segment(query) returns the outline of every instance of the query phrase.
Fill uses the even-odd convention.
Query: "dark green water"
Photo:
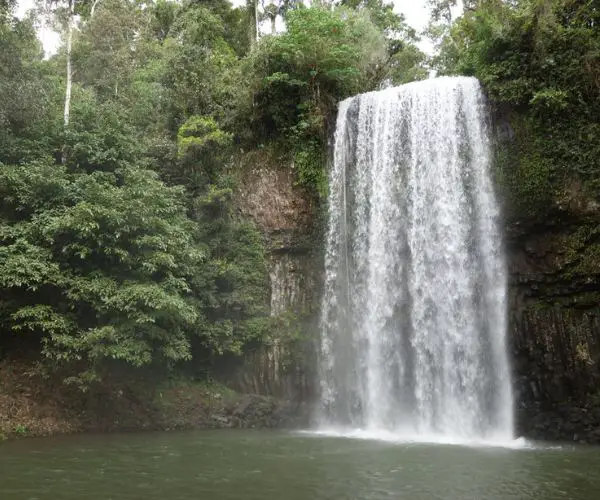
[[[237,499],[244,500],[284,500],[475,499],[600,499],[600,449],[588,447],[543,448],[519,450],[434,445],[400,444],[342,438],[331,438],[275,432],[233,431],[206,431],[202,432],[89,436],[24,440],[0,443],[0,500],[7,500],[100,500],[120,499],[213,500]]]

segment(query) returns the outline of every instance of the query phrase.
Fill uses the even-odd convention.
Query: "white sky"
[[[44,50],[47,56],[51,55],[55,53],[60,44],[60,38],[59,34],[48,27],[43,25],[38,28],[38,35],[43,44]],[[28,10],[32,9],[36,6],[34,0],[18,0],[17,5],[16,15],[20,18],[24,17]]]
[[[393,0],[396,11],[401,12],[405,15],[407,23],[419,32],[425,27],[428,21],[429,14],[429,10],[426,6],[426,0]],[[50,55],[56,51],[60,43],[60,38],[58,34],[46,27],[41,27],[39,32],[46,54]],[[34,0],[18,0],[17,15],[21,17],[30,9],[34,7]],[[422,51],[429,53],[433,52],[431,44],[428,40],[424,40],[418,44]],[[246,2],[244,0],[230,0],[235,6]]]

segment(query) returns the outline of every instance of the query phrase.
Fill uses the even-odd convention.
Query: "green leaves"
[[[335,98],[339,99],[363,90],[368,83],[368,72],[369,68],[383,62],[386,47],[382,33],[372,24],[368,17],[358,12],[342,9],[332,11],[328,9],[312,8],[291,11],[286,18],[287,24],[287,32],[273,40],[270,47],[271,57],[282,58],[281,62],[293,66],[295,75],[305,77],[297,79],[309,82],[316,79],[321,86],[328,88]]]
[[[327,195],[328,186],[326,173],[323,167],[326,163],[326,159],[324,150],[321,144],[314,139],[305,141],[297,145],[294,157],[294,167],[297,171],[298,184],[308,189],[315,189],[319,197],[324,199]]]
[[[57,313],[50,305],[37,304],[35,305],[22,307],[12,314],[11,318],[14,322],[13,330],[17,331],[28,330],[42,332],[51,336],[68,335],[72,334],[76,329],[76,325],[73,321],[73,318],[68,315]]]
[[[5,19],[0,13],[0,162],[15,163],[31,160],[42,154],[50,154],[46,147],[52,144],[57,135],[53,127],[53,113],[60,105],[60,90],[56,78],[49,74],[42,60],[43,55],[40,43],[36,36],[33,18],[20,20],[8,15]]]
[[[187,216],[182,189],[165,187],[154,172],[125,166],[112,173],[96,172],[92,174],[67,175],[63,167],[55,166],[52,171],[43,162],[20,167],[0,166],[0,181],[6,202],[3,206],[3,214],[10,215],[16,206],[21,210],[23,219],[14,223],[5,222],[0,233],[0,285],[12,298],[10,316],[13,330],[27,329],[44,335],[44,353],[56,360],[86,359],[91,366],[108,357],[139,366],[164,356],[172,360],[190,358],[189,345],[183,332],[197,324],[199,317],[190,293],[194,276],[202,271],[204,253],[195,238],[197,227]],[[45,192],[41,202],[34,195]]]
[[[337,103],[344,98],[377,88],[383,80],[402,83],[428,76],[422,65],[425,56],[414,46],[415,33],[405,25],[403,17],[393,12],[393,4],[378,0],[351,0],[341,2],[341,7],[314,6],[309,8],[300,7],[288,11],[285,16],[286,31],[274,36],[264,37],[245,62],[244,74],[249,73],[252,93],[248,97],[246,110],[240,109],[238,113],[249,121],[239,135],[250,136],[253,144],[275,140],[288,152],[294,163],[298,183],[315,197],[322,198],[327,192],[325,167],[326,151],[326,139],[334,122]]]
[[[540,91],[535,92],[529,103],[532,107],[544,110],[554,110],[558,111],[563,110],[568,107],[568,94],[566,91],[547,88]]]
[[[195,157],[200,157],[213,154],[214,150],[227,148],[230,144],[232,139],[232,135],[220,130],[215,120],[209,116],[200,116],[194,115],[187,120],[179,129],[177,139],[178,149],[178,153],[181,158],[188,156]]]
[[[293,156],[299,183],[315,196],[322,196],[326,190],[324,153],[327,124],[335,113],[335,107],[338,101],[351,95],[371,89],[380,82],[373,76],[385,62],[387,45],[382,31],[371,22],[366,11],[358,11],[345,8],[330,9],[321,7],[291,9],[285,16],[288,30],[276,36],[265,37],[248,59],[248,70],[253,77],[251,106],[249,127],[254,141],[279,140]]]
[[[246,14],[219,0],[207,4],[162,2],[144,5],[126,0],[102,0],[91,19],[88,5],[79,4],[82,16],[73,45],[73,82],[70,124],[66,131],[62,125],[62,100],[64,93],[64,52],[45,62],[31,22],[0,18],[0,186],[0,324],[4,335],[17,335],[26,331],[40,336],[43,354],[55,364],[76,366],[81,372],[71,380],[83,385],[96,381],[110,361],[137,367],[154,363],[169,367],[191,359],[192,352],[210,353],[241,352],[246,344],[264,335],[268,287],[264,241],[254,226],[234,216],[232,202],[233,186],[226,174],[233,151],[233,135],[226,128],[235,122],[242,67],[237,57],[247,51]]]
[[[0,288],[23,288],[32,292],[45,284],[53,284],[59,280],[59,269],[56,263],[52,262],[51,255],[47,250],[31,244],[25,238],[17,237],[12,244],[0,247]],[[7,238],[8,242],[14,238]],[[16,235],[21,231],[15,231]]]

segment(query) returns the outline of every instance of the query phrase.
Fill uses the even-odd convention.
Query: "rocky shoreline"
[[[306,405],[298,402],[253,394],[241,394],[219,384],[195,383],[185,380],[156,387],[144,382],[107,383],[93,387],[86,391],[63,385],[61,381],[46,378],[37,373],[31,364],[3,361],[0,365],[0,439],[20,437],[35,437],[81,433],[144,431],[229,428],[294,428],[307,426],[308,412]]]
[[[587,404],[565,404],[550,408],[545,408],[540,405],[535,405],[517,410],[516,414],[517,420],[517,434],[526,438],[538,441],[563,442],[570,442],[580,444],[589,444],[596,445],[600,444],[600,405]]]
[[[26,437],[36,437],[82,433],[99,433],[234,428],[305,428],[309,425],[310,407],[308,403],[234,391],[220,384],[194,383],[186,380],[155,386],[143,381],[103,384],[86,391],[64,385],[60,381],[42,376],[31,363],[5,362],[0,363],[0,439]],[[517,402],[515,435],[538,441],[567,442],[582,444],[600,444],[600,401],[588,397],[584,402],[571,400],[555,405],[521,401]]]

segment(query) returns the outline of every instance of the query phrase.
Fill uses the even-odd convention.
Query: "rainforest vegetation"
[[[425,57],[414,45],[415,33],[382,1],[352,2],[333,9],[282,3],[276,13],[285,19],[286,31],[257,35],[254,4],[235,8],[225,0],[172,2],[116,0],[74,1],[41,4],[65,39],[57,54],[45,59],[36,31],[36,16],[16,19],[13,4],[3,2],[0,18],[0,347],[3,355],[38,352],[45,365],[70,372],[67,381],[87,386],[116,365],[173,369],[191,362],[196,366],[224,353],[242,353],[248,345],[268,341],[274,326],[268,310],[268,282],[264,240],[254,225],[237,214],[232,196],[237,179],[234,158],[244,151],[269,145],[286,152],[296,164],[296,182],[315,198],[326,196],[324,165],[326,137],[339,99],[377,87],[384,78],[397,83],[427,74],[420,64]]]
[[[235,7],[226,0],[59,0],[37,5],[63,36],[58,53],[46,58],[35,30],[40,21],[35,12],[22,19],[16,18],[14,1],[0,0],[0,356],[37,355],[46,367],[65,370],[67,381],[86,386],[116,365],[172,370],[188,364],[198,365],[226,353],[241,354],[250,345],[268,342],[275,329],[268,307],[269,288],[265,244],[258,229],[236,211],[234,193],[239,177],[235,159],[250,150],[268,147],[281,152],[294,166],[295,183],[320,205],[327,199],[326,158],[338,101],[353,94],[428,77],[429,73],[474,75],[481,80],[495,109],[506,115],[515,131],[514,151],[506,153],[500,170],[502,182],[520,215],[542,217],[573,182],[581,182],[589,196],[598,199],[600,160],[600,7],[595,0],[469,0],[457,16],[453,0],[431,0],[432,19],[425,35],[418,34],[384,0],[349,0],[305,6],[292,0]],[[437,53],[430,58],[416,47],[420,35],[434,39]],[[274,31],[278,19],[286,29]]]

